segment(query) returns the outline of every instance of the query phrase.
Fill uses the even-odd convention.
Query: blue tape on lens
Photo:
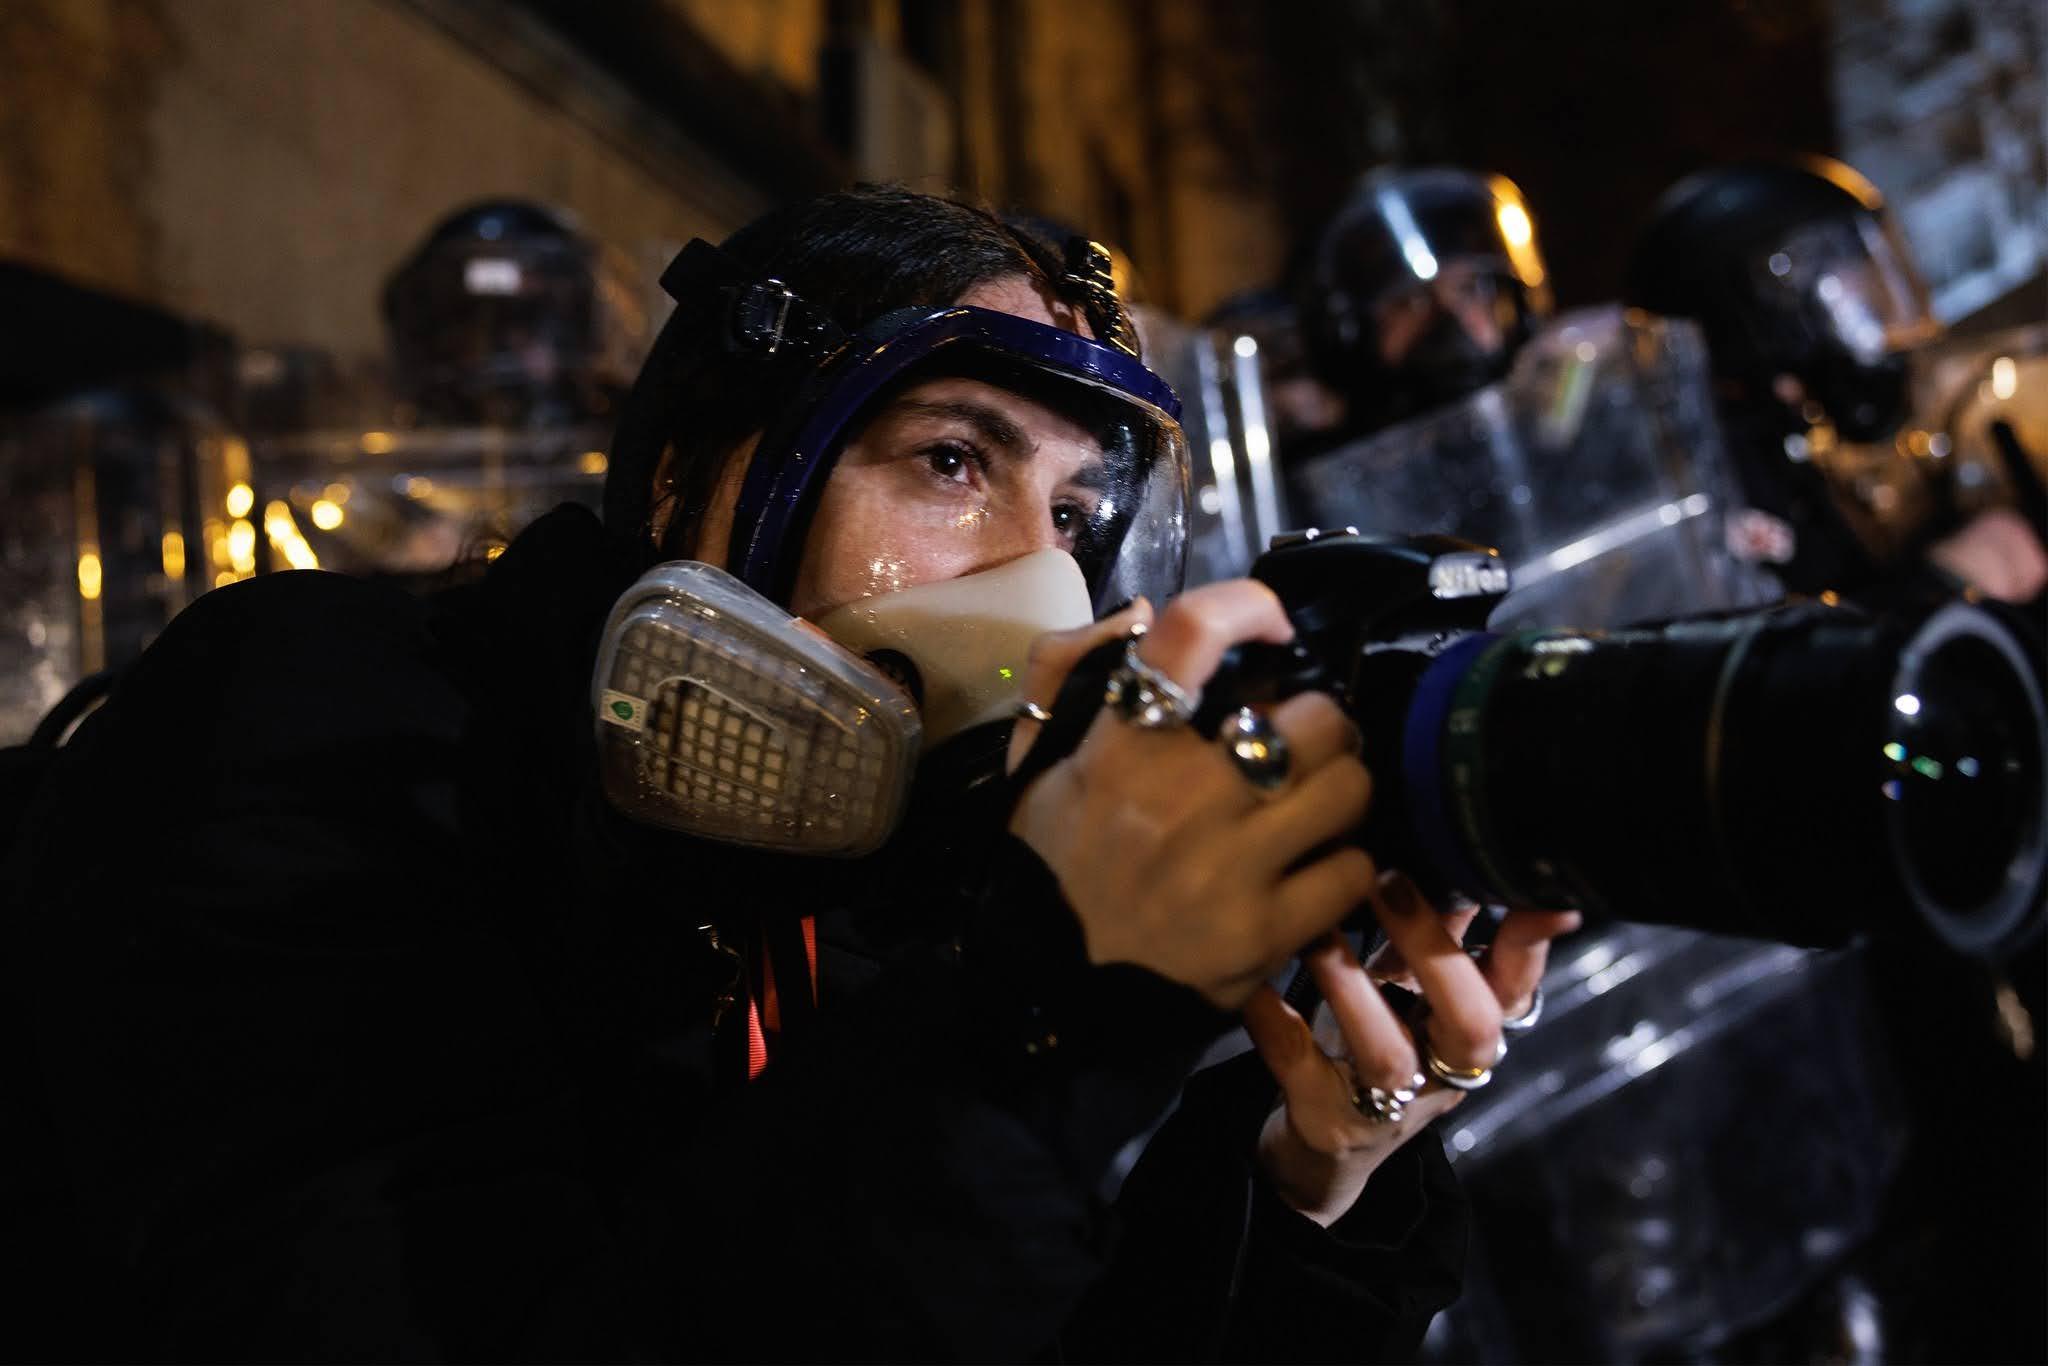
[[[1490,886],[1464,853],[1449,806],[1442,751],[1446,725],[1461,681],[1500,636],[1477,632],[1453,643],[1426,668],[1415,688],[1405,722],[1402,743],[1402,777],[1413,832],[1422,851],[1453,887],[1473,895],[1483,895]]]

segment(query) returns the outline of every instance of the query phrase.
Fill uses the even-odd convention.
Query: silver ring
[[[1390,1089],[1371,1085],[1361,1085],[1353,1078],[1351,1101],[1354,1107],[1367,1118],[1377,1123],[1400,1124],[1405,1117],[1405,1107],[1413,1102],[1428,1081],[1420,1072],[1412,1077],[1407,1085]]]
[[[1043,724],[1049,723],[1054,717],[1049,709],[1034,701],[1024,700],[1017,703],[1013,709],[1013,714],[1016,719],[1027,719]]]
[[[1291,769],[1291,754],[1287,742],[1268,719],[1246,706],[1225,719],[1219,728],[1218,738],[1243,776],[1254,786],[1264,792],[1272,792],[1286,785]]]
[[[1493,1066],[1471,1069],[1455,1068],[1441,1059],[1425,1036],[1422,1049],[1424,1066],[1430,1075],[1447,1087],[1463,1092],[1480,1090],[1492,1080]],[[1506,1055],[1504,1041],[1497,1052],[1495,1065]]]
[[[1138,631],[1133,633],[1127,644],[1123,661],[1108,677],[1104,700],[1124,721],[1141,729],[1167,729],[1187,725],[1199,705],[1199,692],[1192,694],[1137,656]]]
[[[1545,1001],[1545,996],[1541,982],[1535,988],[1528,1009],[1519,1016],[1503,1020],[1502,1027],[1505,1034],[1518,1034],[1526,1032],[1536,1025],[1542,1014]]]
[[[1354,1090],[1351,1099],[1353,1106],[1365,1117],[1375,1123],[1394,1125],[1400,1124],[1405,1118],[1405,1103],[1399,1097],[1403,1093],[1386,1091],[1375,1086]]]

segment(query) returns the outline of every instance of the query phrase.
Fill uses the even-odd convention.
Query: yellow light
[[[1803,159],[1807,169],[1819,175],[1854,197],[1871,213],[1881,212],[1884,206],[1883,197],[1874,184],[1854,168],[1832,158],[1820,155]]]
[[[324,498],[313,502],[310,511],[310,518],[316,527],[325,531],[333,531],[344,522],[344,514],[342,508],[332,501]]]
[[[101,596],[103,571],[100,558],[93,550],[87,550],[80,555],[78,563],[78,579],[81,596],[87,600],[96,600]]]
[[[413,476],[406,481],[405,488],[406,495],[415,499],[423,499],[431,495],[434,491],[434,486],[431,480],[422,476]]]
[[[226,496],[226,510],[231,517],[242,518],[248,515],[254,504],[254,494],[252,489],[247,483],[237,483],[231,487]]]
[[[586,475],[603,475],[609,466],[606,454],[601,451],[593,450],[583,453],[579,461],[579,470]]]
[[[1532,224],[1526,211],[1521,205],[1510,202],[1501,204],[1497,211],[1497,219],[1504,238],[1510,246],[1519,247],[1528,245],[1533,236]]]
[[[486,549],[485,554],[487,562],[495,561],[503,554],[506,548],[503,544],[492,544]]]
[[[315,569],[319,567],[317,556],[302,536],[295,535],[284,539],[278,548],[292,568],[302,570]]]
[[[337,482],[328,484],[323,491],[325,499],[339,506],[345,505],[349,500],[352,491],[349,485]]]
[[[1991,372],[1991,386],[1994,397],[2000,400],[2010,400],[2017,391],[2017,369],[2014,359],[2008,356],[2001,356],[1994,360]]]
[[[166,576],[172,579],[179,579],[184,576],[186,568],[186,555],[184,539],[181,533],[169,530],[161,539],[161,550],[163,569]]]
[[[1546,274],[1538,251],[1535,245],[1532,220],[1519,199],[1497,194],[1495,205],[1496,219],[1515,274],[1528,287],[1532,289],[1542,286]]]
[[[264,527],[274,550],[294,569],[318,569],[317,557],[297,527],[287,503],[279,500],[266,505]],[[335,510],[339,522],[339,508]]]
[[[231,567],[240,575],[254,572],[254,551],[256,535],[254,526],[245,519],[237,519],[230,527],[228,535],[228,554]]]
[[[216,588],[223,587],[238,581],[239,576],[231,570],[222,570],[215,575],[214,584]]]
[[[360,439],[360,448],[365,454],[376,455],[387,454],[395,448],[395,439],[391,433],[373,430],[365,432]]]

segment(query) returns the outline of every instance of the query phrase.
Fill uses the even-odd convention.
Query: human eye
[[[979,452],[969,445],[955,440],[929,442],[918,450],[919,456],[936,477],[948,483],[971,484],[983,465]]]
[[[1084,511],[1074,503],[1063,502],[1054,504],[1051,510],[1052,525],[1062,541],[1070,546],[1076,541],[1086,520]]]
[[[1098,500],[1084,495],[1058,497],[1050,507],[1050,520],[1055,533],[1064,547],[1077,553],[1081,551],[1093,531],[1098,511]]]

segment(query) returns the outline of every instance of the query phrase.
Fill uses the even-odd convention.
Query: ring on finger
[[[1240,773],[1255,787],[1266,794],[1276,791],[1287,784],[1292,762],[1289,744],[1269,719],[1247,706],[1228,716],[1219,727],[1218,738]]]
[[[1137,647],[1142,632],[1134,629],[1128,638],[1122,662],[1109,674],[1103,702],[1124,721],[1140,729],[1166,729],[1184,726],[1192,720],[1200,700],[1199,689],[1191,692],[1139,657]]]
[[[1351,1100],[1360,1113],[1377,1123],[1400,1124],[1405,1117],[1405,1107],[1413,1102],[1427,1083],[1427,1078],[1419,1072],[1412,1075],[1405,1085],[1389,1088],[1353,1082]]]
[[[1375,1086],[1354,1089],[1351,1098],[1352,1104],[1362,1115],[1376,1124],[1398,1125],[1406,1118],[1405,1103],[1401,1098],[1402,1092],[1390,1092]]]
[[[1049,723],[1053,718],[1053,714],[1048,708],[1034,701],[1024,700],[1017,703],[1013,710],[1013,714],[1016,719],[1026,719],[1043,724]]]
[[[1516,1017],[1503,1019],[1501,1028],[1505,1034],[1519,1034],[1527,1032],[1537,1024],[1543,1012],[1545,997],[1542,985],[1538,983],[1533,992],[1529,1005],[1526,1010]]]
[[[1439,1056],[1425,1033],[1422,1050],[1424,1066],[1430,1076],[1451,1089],[1469,1092],[1483,1088],[1491,1081],[1494,1067],[1506,1057],[1506,1045],[1504,1039],[1499,1043],[1493,1064],[1475,1068],[1459,1068],[1447,1062]]]

